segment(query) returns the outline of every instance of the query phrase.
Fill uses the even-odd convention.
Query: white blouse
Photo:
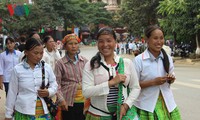
[[[6,101],[6,110],[5,114],[6,118],[12,118],[13,114],[13,113],[15,110],[21,113],[31,115],[35,115],[36,102],[38,95],[38,90],[40,89],[42,82],[42,69],[41,71],[42,66],[41,63],[37,64],[34,69],[31,69],[29,65],[23,60],[22,62],[15,66],[11,74],[10,82],[9,87],[8,95]],[[58,87],[55,76],[51,67],[47,64],[45,64],[45,84],[47,84],[49,82],[50,85],[48,89],[49,93],[49,97],[53,96],[57,91],[57,87]],[[41,97],[40,97],[43,106],[44,112],[46,115],[48,112],[48,110],[45,102],[43,98]]]
[[[108,72],[102,65],[98,68],[93,70],[91,70],[90,63],[90,61],[88,61],[85,66],[83,70],[82,87],[84,97],[89,98],[91,98],[91,104],[96,107],[104,111],[109,112],[107,106],[107,97],[109,93],[109,89],[110,89],[108,85],[109,76]],[[127,89],[123,89],[123,94],[125,98],[124,103],[128,104],[129,108],[130,107],[132,106],[134,101],[136,100],[140,93],[140,88],[138,79],[136,71],[134,66],[131,60],[124,58],[124,71],[127,78],[126,79],[124,83],[124,86],[129,86],[129,87],[131,91],[128,97],[127,96]],[[109,115],[97,110],[90,106],[89,111],[95,114],[102,116],[107,116]],[[117,72],[112,72],[112,70],[116,70],[115,69],[105,63],[103,56],[101,56],[101,62],[109,68],[110,74],[111,75]],[[114,59],[116,63],[119,63],[119,56],[117,56],[116,53]]]
[[[160,93],[161,92],[167,107],[168,111],[171,112],[176,108],[176,103],[175,103],[172,91],[171,91],[169,83],[165,82],[167,83],[161,84],[163,85],[152,86],[145,88],[141,89],[141,94],[139,95],[138,100],[133,103],[139,108],[153,113],[154,109],[155,109],[156,103]],[[166,74],[163,64],[162,58],[163,60],[163,54],[161,53],[159,57],[157,59],[147,50],[144,51],[144,52],[136,57],[135,57],[134,61],[137,73],[140,81],[146,81],[154,79],[157,77],[164,77]],[[168,54],[170,64],[169,69],[169,73],[175,74],[174,73],[174,68],[172,59]]]

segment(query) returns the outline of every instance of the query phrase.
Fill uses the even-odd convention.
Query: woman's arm
[[[18,82],[18,78],[17,74],[16,69],[13,69],[12,73],[11,71],[11,76],[9,84],[9,89],[6,101],[6,108],[5,117],[8,118],[12,118],[13,116],[15,103],[18,92],[18,85],[19,87]]]

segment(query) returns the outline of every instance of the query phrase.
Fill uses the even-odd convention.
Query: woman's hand
[[[167,76],[166,76],[168,80],[168,84],[169,82],[170,84],[174,82],[176,78],[175,77],[173,74],[167,74]]]
[[[129,108],[129,106],[125,103],[121,105],[120,112],[120,119],[118,120],[122,120],[122,118],[125,114],[126,116],[126,113]]]
[[[154,79],[155,86],[156,85],[161,85],[165,83],[168,79],[168,77],[158,77]]]
[[[59,107],[60,106],[62,110],[67,111],[68,111],[68,107],[67,103],[64,99],[59,103]]]
[[[113,78],[113,79],[109,81],[109,87],[114,86],[120,83],[120,82],[124,83],[126,79],[126,75],[119,74],[117,75]]]
[[[48,97],[49,96],[49,92],[48,89],[44,88],[46,89],[39,89],[38,91],[38,95],[41,97]]]

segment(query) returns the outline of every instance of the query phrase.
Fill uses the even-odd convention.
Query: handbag
[[[47,106],[48,109],[50,114],[53,118],[57,115],[58,109],[58,105],[55,103],[54,103],[52,99],[48,97],[44,97],[44,101],[46,102]],[[42,82],[41,89],[43,89],[48,88],[49,84],[49,82],[46,87],[45,85],[45,71],[44,66],[45,62],[44,61],[40,61],[42,62]]]
[[[139,120],[137,113],[137,108],[134,106],[131,107],[131,108],[127,110],[126,115],[125,114],[122,118],[122,120]],[[123,84],[121,83],[119,83],[118,88],[119,89],[118,94],[118,99],[117,103],[118,101],[117,108],[117,120],[119,120],[120,116],[120,111],[122,103],[123,105],[122,100],[122,96]],[[124,74],[124,63],[123,58],[120,58],[119,63],[118,73],[120,74]],[[129,86],[127,89],[128,96],[130,92]]]

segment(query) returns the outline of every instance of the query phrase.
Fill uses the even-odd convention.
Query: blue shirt
[[[21,54],[21,52],[17,50],[14,50],[11,54],[10,52],[6,50],[7,51],[2,52],[0,55],[0,75],[3,75],[3,82],[8,83],[9,83],[9,79],[10,79],[11,72],[15,65],[17,65],[19,62],[19,57]]]

